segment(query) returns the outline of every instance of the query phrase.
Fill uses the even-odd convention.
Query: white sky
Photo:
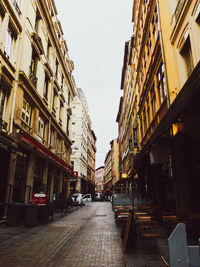
[[[73,73],[77,87],[81,88],[85,92],[89,108],[89,113],[92,123],[92,128],[97,138],[96,169],[104,164],[105,157],[110,148],[110,141],[118,137],[118,125],[116,121],[119,105],[120,97],[122,94],[122,90],[120,90],[122,66],[123,66],[124,49],[125,42],[131,38],[133,25],[131,21],[132,15],[133,0],[55,0],[58,13],[58,19],[60,20],[64,33],[64,37],[68,47],[70,59],[74,61],[75,69]]]

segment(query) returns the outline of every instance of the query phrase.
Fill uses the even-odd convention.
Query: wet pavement
[[[166,252],[166,239],[158,239],[158,248],[152,251],[141,249],[134,249],[130,246],[125,254],[123,254],[119,231],[114,220],[114,216],[110,202],[92,202],[62,217],[58,216],[54,218],[53,222],[46,225],[31,227],[8,227],[5,225],[0,225],[0,267],[30,267],[49,266],[62,267],[67,266],[71,267],[110,266],[121,267],[125,266],[134,267],[157,267],[164,266],[161,259],[161,255]]]

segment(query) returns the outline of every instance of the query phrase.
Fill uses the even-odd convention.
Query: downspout
[[[165,91],[167,99],[167,106],[169,109],[170,105],[169,96],[169,92],[168,87],[169,89],[168,83],[166,71],[166,63],[164,53],[164,49],[162,35],[160,23],[160,19],[159,6],[158,0],[156,0],[156,4],[158,15],[158,31],[160,39],[161,47],[161,51],[162,57],[164,68],[164,73],[166,82]]]

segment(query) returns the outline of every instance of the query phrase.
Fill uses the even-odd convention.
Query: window
[[[58,60],[56,58],[56,66],[55,75],[57,79],[58,77]]]
[[[195,16],[195,20],[199,25],[200,23],[200,3],[199,3],[196,9]]]
[[[68,92],[68,105],[70,105],[70,99],[71,97],[70,92]]]
[[[152,114],[153,119],[154,118],[156,114],[156,100],[155,89],[155,85],[154,82],[151,90],[151,102]]]
[[[48,41],[47,48],[47,55],[48,61],[50,59],[50,55],[51,45],[50,41]]]
[[[64,75],[62,73],[61,80],[61,89],[63,89],[64,83]]]
[[[140,127],[141,135],[141,139],[143,139],[143,126],[142,117],[141,115],[140,122]]]
[[[70,118],[68,114],[67,116],[67,123],[66,132],[69,137],[69,122]]]
[[[44,90],[43,94],[45,99],[48,100],[48,92],[49,82],[49,78],[46,74],[45,76],[44,89]]]
[[[146,113],[146,109],[144,106],[143,113],[143,118],[144,130],[145,134],[147,130],[147,126]]]
[[[37,72],[38,56],[33,48],[32,55],[30,68],[30,72],[29,77],[34,86],[36,87],[37,83],[37,78],[36,76]]]
[[[59,118],[60,123],[62,123],[63,112],[64,106],[62,102],[60,100],[60,105]]]
[[[149,96],[147,99],[147,116],[149,126],[151,121],[150,120],[150,109],[149,100]]]
[[[193,60],[191,46],[190,40],[189,36],[188,36],[181,50],[181,54],[184,59],[186,67],[187,75],[189,76],[191,73],[193,69]]]
[[[162,104],[166,96],[165,91],[165,78],[164,69],[164,65],[165,64],[161,63],[158,69],[158,71],[156,75],[157,78],[158,88],[159,97],[160,105]]]
[[[39,136],[41,141],[44,141],[45,128],[45,124],[44,119],[40,116],[39,115],[38,130],[38,136]]]
[[[22,117],[21,118],[24,123],[29,126],[30,126],[31,122],[31,107],[27,100],[25,99],[23,99],[22,113]]]
[[[4,50],[5,54],[9,57],[11,56],[11,52],[14,38],[14,36],[10,28],[7,29],[6,38]]]
[[[38,9],[37,12],[35,23],[35,30],[38,34],[39,30],[39,27],[41,19],[41,17],[38,12]]]
[[[3,87],[0,87],[0,120],[3,120],[4,115],[5,103],[6,98],[5,91]]]
[[[55,113],[56,111],[57,96],[56,89],[54,87],[53,92],[53,97],[52,108]]]
[[[11,0],[19,16],[21,15],[21,12],[19,7],[21,4],[21,0]]]
[[[51,128],[50,133],[50,145],[49,143],[50,147],[53,147],[54,143],[54,129]]]
[[[138,132],[137,128],[133,128],[133,145],[134,147],[138,147]]]
[[[60,136],[57,135],[56,142],[56,152],[59,152],[60,150],[60,146],[61,140]]]

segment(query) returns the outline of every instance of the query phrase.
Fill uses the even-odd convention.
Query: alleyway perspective
[[[39,226],[32,228],[0,226],[0,267],[19,267],[60,266],[80,267],[97,266],[110,266],[121,267],[126,266],[118,232],[116,227],[110,202],[92,202],[63,217],[59,217],[47,225]]]

